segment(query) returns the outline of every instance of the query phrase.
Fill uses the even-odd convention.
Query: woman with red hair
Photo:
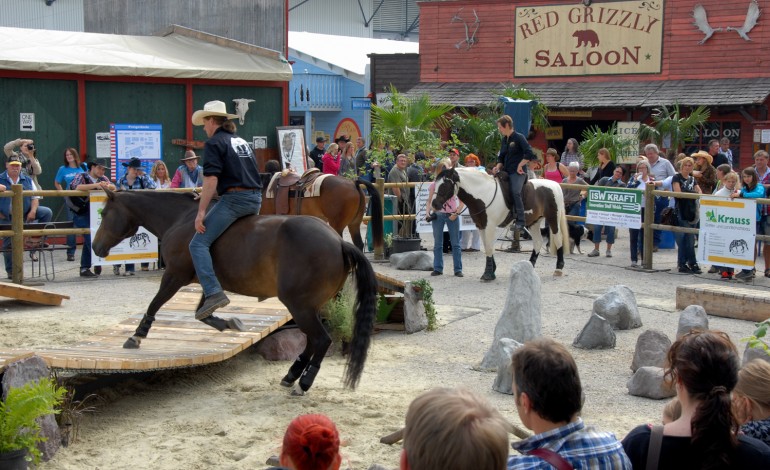
[[[336,426],[327,416],[319,414],[310,414],[297,417],[289,425],[284,436],[283,445],[280,457],[280,463],[283,467],[294,470],[338,470],[342,461],[339,452],[340,439]]]

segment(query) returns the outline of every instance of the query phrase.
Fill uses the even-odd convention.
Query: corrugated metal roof
[[[539,96],[541,102],[551,108],[650,108],[662,105],[671,105],[676,103],[686,106],[717,106],[760,105],[770,96],[770,78],[757,78],[755,79],[722,79],[615,82],[578,82],[516,83]],[[406,92],[406,96],[419,96],[427,93],[434,104],[452,104],[459,107],[476,107],[493,101],[495,97],[493,92],[507,86],[500,83],[421,83]]]

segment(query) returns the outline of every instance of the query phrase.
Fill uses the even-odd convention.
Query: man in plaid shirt
[[[534,436],[512,444],[513,449],[520,454],[509,456],[507,468],[511,470],[526,469],[631,469],[631,464],[622,447],[614,435],[585,425],[578,415],[582,407],[583,395],[576,363],[565,347],[548,338],[529,342],[515,352],[512,357],[513,389],[517,410],[522,423],[534,432]]]

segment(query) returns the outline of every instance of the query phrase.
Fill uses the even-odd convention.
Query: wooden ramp
[[[229,294],[231,302],[228,306],[217,310],[216,315],[225,318],[238,317],[248,330],[243,332],[228,330],[221,332],[194,319],[194,311],[200,299],[200,288],[186,288],[169,301],[158,313],[148,336],[142,343],[140,349],[123,349],[122,345],[128,337],[132,335],[143,315],[136,315],[75,345],[61,348],[45,348],[0,350],[0,370],[4,369],[7,363],[32,354],[40,356],[53,368],[102,373],[143,371],[194,366],[224,361],[254,344],[290,320],[291,316],[286,308],[275,298],[260,302],[255,298]]]
[[[676,307],[681,310],[690,305],[701,305],[705,310],[707,314],[724,317],[759,322],[770,318],[770,292],[744,287],[735,287],[727,285],[708,284],[678,285],[676,293]]]
[[[48,292],[38,289],[21,285],[8,283],[0,283],[0,296],[40,304],[54,306],[60,306],[63,299],[70,299],[70,296]]]

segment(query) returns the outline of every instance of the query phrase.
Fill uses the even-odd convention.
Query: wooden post
[[[375,185],[379,193],[380,201],[380,205],[382,209],[384,218],[385,208],[384,202],[385,200],[385,189],[384,185],[385,183],[384,179],[378,177],[375,182]],[[375,245],[374,258],[376,260],[384,260],[384,247],[376,247]],[[383,232],[385,222],[383,220]],[[374,235],[373,231],[371,235]]]
[[[23,187],[20,183],[11,186],[13,195],[11,202],[11,208],[12,218],[11,223],[13,232],[12,241],[12,265],[11,278],[14,283],[21,284],[23,280],[23,261],[24,247],[23,226],[24,220],[23,199],[22,195]]]
[[[655,197],[653,193],[655,186],[652,184],[646,184],[644,191],[645,204],[644,213],[644,220],[642,228],[644,241],[643,244],[643,254],[642,265],[644,269],[652,269],[653,259],[653,231],[651,226],[654,222],[655,201]]]

